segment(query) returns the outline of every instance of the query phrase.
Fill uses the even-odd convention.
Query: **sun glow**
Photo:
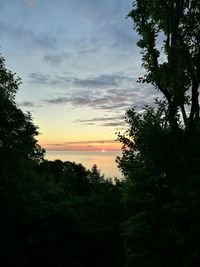
[[[103,149],[100,151],[103,153],[106,151]]]

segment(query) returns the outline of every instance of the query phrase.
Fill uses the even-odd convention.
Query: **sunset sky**
[[[137,84],[137,78],[142,74],[140,50],[135,46],[138,39],[137,35],[133,30],[132,20],[125,18],[132,6],[132,0],[0,0],[1,15],[0,20],[1,52],[6,61],[6,66],[22,78],[22,84],[16,98],[19,107],[25,111],[31,111],[34,122],[38,126],[41,134],[38,138],[41,145],[47,149],[56,150],[113,150],[118,149],[122,146],[115,142],[117,132],[125,130],[124,118],[125,112],[129,107],[136,106],[139,110],[146,104],[151,103],[155,95],[154,90],[148,86]]]

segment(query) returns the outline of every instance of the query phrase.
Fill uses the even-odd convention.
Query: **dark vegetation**
[[[120,226],[123,220],[123,214],[121,202],[121,184],[117,179],[115,184],[110,180],[104,178],[95,165],[91,170],[87,170],[80,164],[69,162],[43,160],[44,152],[37,143],[36,138],[38,132],[32,121],[30,114],[24,114],[16,105],[14,100],[20,81],[16,76],[5,68],[4,60],[1,56],[0,61],[0,153],[1,157],[0,164],[0,210],[1,214],[0,227],[0,266],[55,266],[121,266],[123,261],[122,244],[120,233]]]
[[[91,170],[87,170],[80,164],[69,162],[43,160],[44,151],[37,143],[36,137],[38,132],[32,121],[30,114],[24,114],[16,105],[14,99],[21,80],[5,68],[4,59],[0,57],[0,209],[1,213],[0,230],[0,266],[70,266],[79,267],[86,266],[169,267],[195,267],[200,266],[200,128],[198,93],[200,79],[200,2],[196,0],[136,0],[129,15],[133,19],[136,30],[141,37],[138,43],[142,50],[142,59],[146,74],[140,81],[150,83],[163,94],[163,99],[156,102],[156,108],[146,106],[143,113],[137,113],[133,108],[126,113],[126,120],[129,125],[128,131],[123,135],[119,134],[119,139],[123,145],[123,157],[118,159],[118,164],[125,177],[124,181],[112,181],[104,178],[95,165]]]
[[[200,141],[200,126],[198,93],[200,81],[200,0],[135,0],[129,16],[133,20],[135,29],[141,37],[137,44],[141,48],[143,66],[146,71],[145,76],[139,79],[142,83],[146,82],[154,86],[163,96],[162,101],[156,101],[157,105],[154,109],[150,107],[145,108],[143,114],[138,114],[133,110],[129,110],[126,117],[129,127],[126,135],[118,137],[124,145],[123,157],[118,162],[126,178],[123,193],[127,214],[127,218],[123,224],[122,231],[125,246],[126,266],[157,267],[167,267],[171,266],[190,267],[200,266]]]

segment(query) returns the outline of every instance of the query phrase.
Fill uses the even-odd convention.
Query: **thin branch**
[[[186,127],[188,123],[188,120],[184,105],[182,104],[180,107],[181,109],[183,120]]]

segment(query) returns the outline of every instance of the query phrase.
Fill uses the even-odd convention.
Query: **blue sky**
[[[40,129],[39,141],[44,147],[52,149],[93,149],[98,140],[101,147],[106,146],[115,148],[113,141],[116,137],[115,132],[125,129],[123,118],[126,110],[134,105],[141,109],[145,104],[152,103],[155,93],[153,89],[146,85],[141,85],[136,82],[138,77],[142,74],[140,52],[136,45],[138,37],[133,29],[132,21],[125,18],[132,6],[132,2],[128,0],[0,0],[1,15],[0,19],[1,53],[5,57],[7,67],[18,74],[22,79],[22,84],[16,98],[18,105],[25,111],[31,111],[34,122]]]

